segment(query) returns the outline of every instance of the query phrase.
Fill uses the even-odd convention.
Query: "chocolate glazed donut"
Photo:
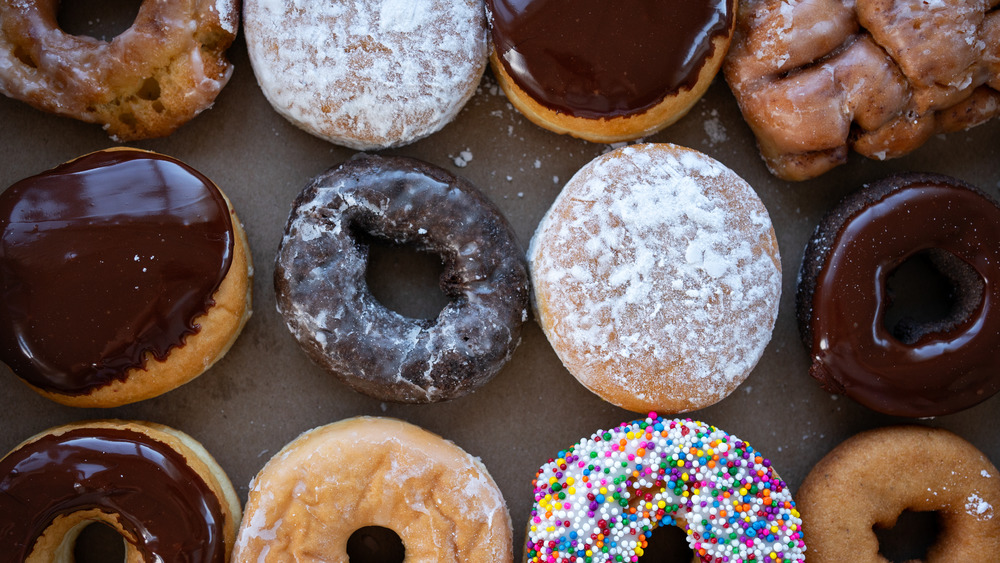
[[[527,317],[528,285],[524,253],[512,230],[495,206],[468,182],[434,166],[409,158],[361,155],[315,178],[296,199],[276,261],[275,282],[278,307],[291,331],[307,354],[316,362],[356,390],[382,400],[413,403],[435,402],[456,398],[482,386],[506,363],[520,339],[520,327]],[[450,301],[434,320],[408,318],[386,308],[373,297],[365,282],[369,249],[356,235],[360,232],[441,256],[444,268],[439,286]]]
[[[994,395],[1000,388],[1000,317],[991,308],[1000,298],[1000,210],[992,199],[970,185],[942,175],[906,174],[885,179],[851,195],[826,215],[806,248],[800,273],[797,309],[800,333],[813,358],[810,373],[827,390],[847,395],[870,408],[891,415],[914,417],[938,416],[968,408]],[[887,279],[904,261],[923,251],[937,270],[952,284],[954,297],[950,312],[942,319],[927,323],[901,322],[892,334],[885,324],[885,315],[893,297],[887,291]]]

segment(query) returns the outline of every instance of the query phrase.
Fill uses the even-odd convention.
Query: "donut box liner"
[[[168,137],[135,145],[179,158],[215,181],[228,194],[248,233],[255,268],[253,316],[226,358],[193,382],[151,400],[108,410],[66,408],[34,394],[3,366],[4,392],[0,393],[0,446],[4,453],[29,436],[54,425],[92,418],[144,419],[173,426],[199,439],[227,471],[244,503],[251,478],[274,453],[304,430],[356,415],[390,416],[404,419],[446,437],[482,460],[504,493],[514,525],[514,546],[521,546],[532,499],[531,479],[540,465],[582,437],[638,416],[613,406],[590,393],[563,368],[535,322],[529,320],[513,359],[491,382],[469,396],[441,404],[407,405],[384,403],[353,392],[312,363],[298,347],[276,310],[272,279],[275,256],[293,199],[311,178],[355,154],[300,131],[273,111],[256,84],[241,35],[229,53],[237,69],[213,107]],[[715,425],[747,441],[768,457],[794,491],[814,464],[837,443],[862,430],[907,421],[885,416],[823,391],[808,377],[808,355],[797,334],[794,306],[795,282],[804,246],[824,212],[851,190],[897,171],[937,172],[961,178],[1000,199],[1000,120],[973,129],[935,138],[907,157],[879,163],[852,154],[849,163],[810,181],[794,184],[778,180],[768,173],[728,88],[719,76],[703,98],[683,120],[645,141],[672,142],[704,152],[736,171],[758,191],[772,218],[782,257],[782,297],[773,337],[756,369],[730,397],[711,407],[685,415]],[[565,183],[580,167],[609,148],[550,133],[530,123],[510,106],[488,71],[477,92],[451,125],[421,141],[386,153],[418,157],[468,178],[499,206],[513,225],[525,250],[538,222]],[[0,188],[88,152],[115,145],[98,127],[45,114],[0,96]],[[414,314],[433,315],[444,299],[434,287],[434,264],[423,256],[388,250],[377,259],[371,281],[388,302]],[[1000,463],[1000,394],[966,411],[919,423],[951,429]],[[379,289],[383,284],[416,275],[415,283],[392,291]]]

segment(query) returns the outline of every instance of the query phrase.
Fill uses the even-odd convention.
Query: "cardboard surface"
[[[382,403],[351,391],[306,359],[276,312],[272,281],[273,261],[293,199],[312,176],[351,157],[352,151],[316,139],[289,124],[272,110],[258,89],[241,37],[229,53],[237,70],[214,106],[169,137],[135,144],[182,159],[217,182],[230,197],[248,232],[255,268],[253,316],[229,354],[201,378],[158,398],[111,410],[85,410],[62,407],[33,393],[5,368],[0,369],[0,450],[6,451],[33,434],[60,423],[93,418],[142,418],[177,427],[199,439],[224,467],[245,502],[249,480],[277,450],[304,430],[355,415],[394,416],[439,433],[482,459],[504,493],[513,519],[515,546],[521,546],[532,497],[531,480],[538,466],[585,435],[636,417],[591,395],[564,370],[534,321],[526,324],[522,342],[509,365],[491,382],[472,395],[444,404],[404,405]],[[807,375],[808,356],[798,337],[794,315],[795,282],[803,247],[822,214],[844,194],[892,172],[912,170],[938,172],[959,177],[996,196],[1000,190],[1000,120],[968,131],[935,138],[909,157],[878,163],[852,154],[850,163],[812,181],[794,184],[778,181],[767,172],[732,96],[720,76],[686,118],[647,141],[671,142],[701,150],[735,170],[757,190],[772,216],[782,256],[783,292],[775,334],[758,366],[743,385],[720,404],[686,415],[715,425],[746,440],[767,456],[794,490],[814,464],[837,443],[861,430],[905,421],[883,416],[821,390]],[[528,122],[505,101],[488,72],[478,92],[452,125],[416,144],[386,152],[421,158],[465,176],[496,202],[513,224],[525,248],[542,214],[574,171],[608,148],[553,134]],[[45,114],[5,97],[0,100],[0,188],[85,153],[114,145],[97,126]],[[371,280],[385,300],[412,315],[433,315],[444,299],[434,288],[435,261],[390,248],[380,252]],[[1000,462],[1000,395],[971,409],[919,423],[951,429]]]

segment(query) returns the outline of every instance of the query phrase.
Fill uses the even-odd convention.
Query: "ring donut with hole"
[[[131,27],[109,41],[66,33],[58,26],[58,0],[0,2],[0,93],[25,102],[41,110],[101,125],[114,140],[123,142],[168,135],[211,105],[232,74],[233,68],[224,53],[235,39],[239,17],[238,0],[144,1]]]
[[[947,430],[915,426],[877,428],[851,437],[832,450],[810,471],[797,492],[796,499],[802,514],[803,530],[809,535],[809,563],[885,563],[874,528],[892,528],[903,511],[936,512],[940,530],[923,561],[929,562],[994,560],[1000,549],[1000,475],[988,458],[973,445]]]
[[[239,500],[225,472],[199,442],[178,430],[147,422],[106,420],[81,422],[55,427],[24,441],[0,461],[0,563],[42,563],[56,561],[71,561],[76,538],[86,526],[100,521],[117,531],[124,538],[127,562],[150,561],[183,561],[193,563],[226,563],[232,550],[241,514]]]
[[[528,314],[528,282],[525,256],[513,230],[497,208],[469,182],[433,165],[409,158],[360,155],[316,177],[296,199],[276,260],[275,281],[278,308],[293,335],[310,358],[356,390],[381,400],[412,403],[429,403],[457,398],[483,385],[499,371],[519,344],[521,327]],[[365,282],[369,249],[357,236],[360,232],[441,256],[444,265],[440,287],[450,301],[434,320],[405,317],[377,302]]]
[[[806,248],[800,270],[797,309],[800,334],[813,359],[810,374],[828,391],[844,394],[874,410],[895,416],[924,417],[953,413],[980,403],[1000,390],[1000,314],[991,307],[1000,302],[1000,209],[989,196],[960,180],[940,175],[910,173],[891,176],[855,192],[826,214]],[[908,259],[919,253],[926,253],[940,273],[952,283],[955,297],[950,313],[934,322],[901,321],[893,332],[886,327],[885,314],[893,299],[887,288],[888,277]]]

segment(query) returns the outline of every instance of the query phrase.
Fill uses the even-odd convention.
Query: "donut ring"
[[[413,425],[389,418],[358,417],[323,426],[302,434],[276,454],[252,481],[245,513],[233,554],[233,562],[274,561],[322,560],[348,562],[348,541],[355,531],[372,526],[390,529],[402,540],[406,562],[485,562],[511,563],[513,550],[511,523],[502,494],[483,464],[453,443]]]
[[[595,433],[563,451],[540,468],[534,479],[534,499],[526,546],[525,562],[577,561],[586,555],[594,563],[613,561],[635,562],[642,554],[653,529],[673,524],[687,531],[687,539],[697,558],[704,562],[743,561],[803,562],[805,548],[800,529],[801,521],[789,488],[767,461],[747,443],[712,426],[691,420],[666,420],[651,412],[648,417]]]
[[[125,539],[126,561],[188,561],[192,563],[226,563],[232,550],[241,513],[239,500],[226,474],[202,445],[186,434],[162,425],[143,422],[107,420],[75,423],[53,428],[24,441],[0,461],[0,545],[4,545],[4,561],[24,561],[31,563],[72,560],[73,547],[79,533],[90,524],[101,521],[117,531]]]
[[[884,179],[850,196],[827,214],[806,248],[801,270],[797,304],[800,333],[813,358],[810,374],[830,391],[845,394],[862,404],[886,414],[914,417],[935,416],[955,412],[980,403],[1000,390],[1000,315],[992,311],[992,304],[1000,302],[1000,209],[992,199],[970,185],[943,175],[905,174]],[[887,291],[887,279],[891,273],[912,255],[927,250],[934,252],[940,272],[950,278],[958,298],[951,314],[940,322],[926,325],[904,324],[902,330],[892,335],[883,320],[891,298]]]
[[[1000,503],[1000,471],[970,443],[946,430],[914,426],[902,426],[876,429],[853,436],[828,453],[808,474],[797,494],[803,517],[803,525],[810,538],[809,563],[843,562],[886,563],[886,559],[878,554],[878,541],[873,526],[892,528],[903,510],[938,512],[939,531],[937,542],[928,549],[926,563],[950,561],[977,561],[994,557],[1000,550],[1000,513],[995,512]],[[856,494],[860,484],[865,494]]]
[[[463,395],[486,383],[505,364],[520,340],[520,327],[527,317],[528,285],[524,254],[511,227],[495,206],[468,182],[430,164],[407,158],[361,155],[315,178],[296,199],[276,261],[275,282],[278,307],[288,327],[310,357],[355,390],[383,400],[416,403],[443,401]],[[451,301],[434,320],[407,318],[381,305],[364,284],[368,248],[355,237],[357,230],[440,255],[444,264],[440,288]]]
[[[238,25],[238,0],[144,1],[132,26],[109,42],[90,37],[70,35],[60,29],[57,20],[59,0],[31,0],[0,3],[0,92],[42,110],[101,125],[114,140],[124,142],[167,135],[211,105],[232,74],[232,65],[225,59],[225,52],[235,38]]]

